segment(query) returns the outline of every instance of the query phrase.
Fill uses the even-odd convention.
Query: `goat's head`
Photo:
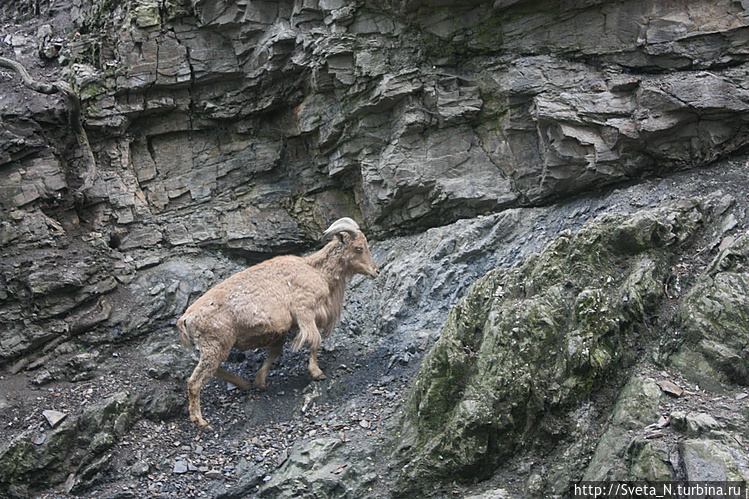
[[[350,218],[346,217],[336,220],[324,233],[324,238],[335,234],[344,245],[343,250],[343,259],[346,263],[346,272],[352,274],[362,274],[372,279],[376,277],[379,273],[377,265],[371,255],[366,238],[355,221]]]

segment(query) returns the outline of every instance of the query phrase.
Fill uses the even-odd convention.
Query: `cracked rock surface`
[[[4,0],[0,5],[0,55],[22,63],[39,82],[68,81],[81,98],[83,122],[97,166],[91,178],[63,96],[38,94],[24,87],[12,72],[0,69],[0,437],[0,493],[15,497],[248,497],[381,497],[405,492],[488,497],[562,497],[569,481],[590,477],[663,479],[703,477],[720,468],[729,477],[747,477],[745,276],[749,23],[745,1],[699,0],[686,5],[638,0],[546,1],[174,0]],[[382,273],[376,281],[351,281],[342,321],[320,354],[327,381],[311,382],[302,353],[285,352],[269,377],[268,392],[240,392],[214,380],[205,389],[202,403],[218,431],[200,435],[187,420],[185,382],[196,360],[178,344],[174,324],[185,308],[208,288],[242,268],[278,254],[312,252],[329,221],[349,215],[363,227]],[[607,235],[583,266],[563,257],[596,226]],[[233,351],[226,367],[250,379],[262,363],[263,353]],[[559,265],[540,265],[556,247]],[[513,299],[494,296],[499,288],[512,290]],[[442,422],[459,440],[439,432]]]

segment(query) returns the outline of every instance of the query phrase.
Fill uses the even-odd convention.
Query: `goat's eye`
[[[355,249],[356,252],[359,253],[363,252],[363,247],[360,246],[356,246]]]

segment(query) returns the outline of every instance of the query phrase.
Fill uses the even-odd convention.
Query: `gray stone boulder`
[[[749,456],[733,441],[720,441],[701,439],[687,439],[679,443],[679,451],[682,457],[687,480],[698,482],[711,481],[715,482],[728,481],[744,482],[749,474]]]

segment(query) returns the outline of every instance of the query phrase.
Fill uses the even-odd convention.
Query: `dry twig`
[[[93,185],[97,172],[96,161],[85,130],[81,122],[81,105],[79,96],[67,82],[61,80],[50,83],[39,82],[33,79],[25,67],[16,61],[0,56],[0,66],[11,70],[18,74],[24,86],[34,91],[45,94],[62,93],[68,100],[70,124],[76,134],[78,145],[82,149],[87,166],[87,171],[83,184],[77,192],[82,194]]]

